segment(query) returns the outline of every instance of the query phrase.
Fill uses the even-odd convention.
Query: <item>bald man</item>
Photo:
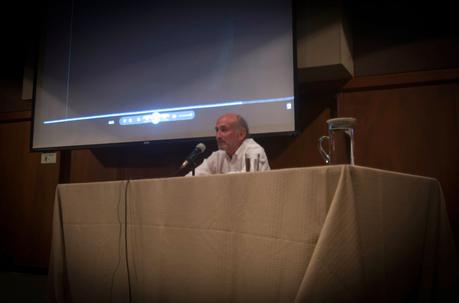
[[[246,121],[239,115],[230,112],[219,117],[215,125],[216,139],[219,150],[211,154],[208,158],[204,160],[202,164],[196,168],[195,175],[204,175],[230,173],[246,171],[246,158],[251,159],[251,165],[256,167],[252,167],[251,171],[255,170],[264,171],[270,169],[267,157],[263,148],[252,139],[249,138],[249,129]]]

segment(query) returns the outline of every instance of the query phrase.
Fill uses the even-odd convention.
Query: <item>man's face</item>
[[[236,115],[228,114],[220,117],[217,121],[215,127],[217,144],[219,149],[226,151],[229,156],[232,156],[236,151],[244,140],[245,134],[244,130],[238,125],[238,121]]]

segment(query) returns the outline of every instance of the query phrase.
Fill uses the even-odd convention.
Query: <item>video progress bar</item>
[[[245,105],[251,105],[255,104],[266,103],[285,102],[294,100],[294,96],[288,96],[288,97],[261,99],[252,100],[230,101],[221,103],[207,104],[179,107],[156,109],[142,111],[130,112],[117,113],[79,117],[44,121],[43,124],[56,124],[60,123],[99,119],[138,115],[159,113],[177,111],[181,111],[201,109],[215,108],[232,106]]]

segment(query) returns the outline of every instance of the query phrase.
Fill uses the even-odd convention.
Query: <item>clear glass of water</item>
[[[252,155],[246,154],[245,157],[245,171],[248,172],[254,172],[259,171],[260,154]]]

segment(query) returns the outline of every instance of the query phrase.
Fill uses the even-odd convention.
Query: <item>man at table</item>
[[[249,170],[265,171],[270,169],[266,153],[262,147],[249,137],[249,130],[247,122],[239,115],[232,113],[228,113],[219,117],[215,125],[216,139],[219,150],[214,152],[195,169],[195,175],[205,175],[231,173],[237,172],[246,171],[246,157],[253,167]]]

